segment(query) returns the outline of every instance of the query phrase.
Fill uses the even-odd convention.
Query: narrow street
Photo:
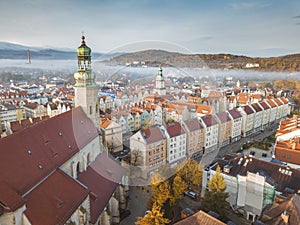
[[[245,142],[256,140],[261,140],[265,138],[270,136],[278,127],[278,123],[274,123],[274,124],[266,128],[265,131],[256,133],[251,135],[251,136],[243,138],[236,142],[230,144],[221,148],[219,151],[217,156],[219,157],[223,157],[225,154],[234,153],[241,149],[241,148]]]
[[[119,223],[121,224],[119,225],[134,225],[137,219],[137,217],[143,217],[146,213],[147,209],[146,206],[147,200],[150,195],[150,191],[148,194],[147,190],[145,190],[146,187],[144,187],[143,186],[144,190],[142,190],[142,187],[135,187],[131,187],[130,189],[129,200],[127,210],[128,208],[131,212],[131,214]]]

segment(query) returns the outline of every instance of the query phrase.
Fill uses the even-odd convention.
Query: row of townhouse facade
[[[257,132],[262,131],[268,126],[280,121],[281,119],[286,118],[289,112],[289,107],[287,99],[283,97],[280,98],[268,99],[261,102],[255,103],[241,107],[236,108],[242,115],[242,125],[241,136],[246,137]]]
[[[287,116],[288,108],[288,101],[285,99],[278,99],[278,102],[272,99],[257,103],[233,109],[227,111],[191,119],[165,123],[161,125],[155,124],[146,129],[142,129],[130,137],[130,147],[131,151],[141,151],[141,165],[143,169],[143,176],[146,177],[158,168],[158,166],[164,163],[168,163],[171,167],[179,163],[186,158],[199,158],[205,153],[209,153],[229,144],[237,141],[256,132],[260,132],[268,126],[278,120]],[[153,147],[153,141],[154,139],[160,143],[166,142],[165,148],[160,146],[162,153],[158,158],[154,153],[148,153]],[[272,106],[276,104],[276,111],[272,112]],[[158,141],[156,135],[161,132],[162,133]],[[156,159],[148,158],[149,154],[153,155]]]
[[[115,114],[117,115],[112,115],[112,120],[113,120],[122,126],[122,129],[123,133],[131,132],[135,131],[139,129],[145,125],[151,126],[154,125],[162,125],[165,117],[163,115],[163,111],[161,106],[157,105],[145,105],[145,107],[137,109],[134,108],[130,111],[120,111]]]

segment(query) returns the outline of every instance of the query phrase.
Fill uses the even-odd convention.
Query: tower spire
[[[74,101],[76,107],[80,105],[87,115],[95,124],[99,129],[99,119],[98,96],[98,92],[99,88],[95,82],[95,76],[92,72],[91,63],[91,49],[86,45],[85,41],[85,37],[82,32],[81,40],[82,38],[81,45],[77,49],[78,68],[74,76],[76,82],[74,87],[75,91],[75,96]]]
[[[95,76],[92,72],[91,65],[91,49],[86,45],[85,41],[85,37],[82,31],[82,38],[81,36],[82,41],[80,46],[77,49],[78,68],[77,73],[73,74],[76,82],[75,86],[88,86],[95,85]]]

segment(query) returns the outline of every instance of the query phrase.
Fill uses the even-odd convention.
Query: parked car
[[[254,156],[256,152],[254,151],[250,151],[250,155]]]
[[[189,191],[184,192],[184,195],[187,196],[192,197],[190,198],[196,199],[197,195],[195,192]]]
[[[262,157],[267,157],[267,153],[262,153]]]

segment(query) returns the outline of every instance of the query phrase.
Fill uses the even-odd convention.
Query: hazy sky
[[[177,46],[182,46],[178,51],[187,48],[190,52],[205,53],[218,53],[222,52],[251,55],[273,55],[300,52],[300,0],[255,0],[251,1],[233,0],[196,0],[192,1],[166,0],[125,0],[121,1],[101,0],[0,0],[1,29],[0,40],[34,46],[54,46],[60,48],[76,48],[80,43],[81,32],[84,31],[87,43],[93,51],[104,52],[126,50],[141,50],[145,48],[163,48],[176,51]],[[129,48],[118,48],[127,44],[131,44]]]

